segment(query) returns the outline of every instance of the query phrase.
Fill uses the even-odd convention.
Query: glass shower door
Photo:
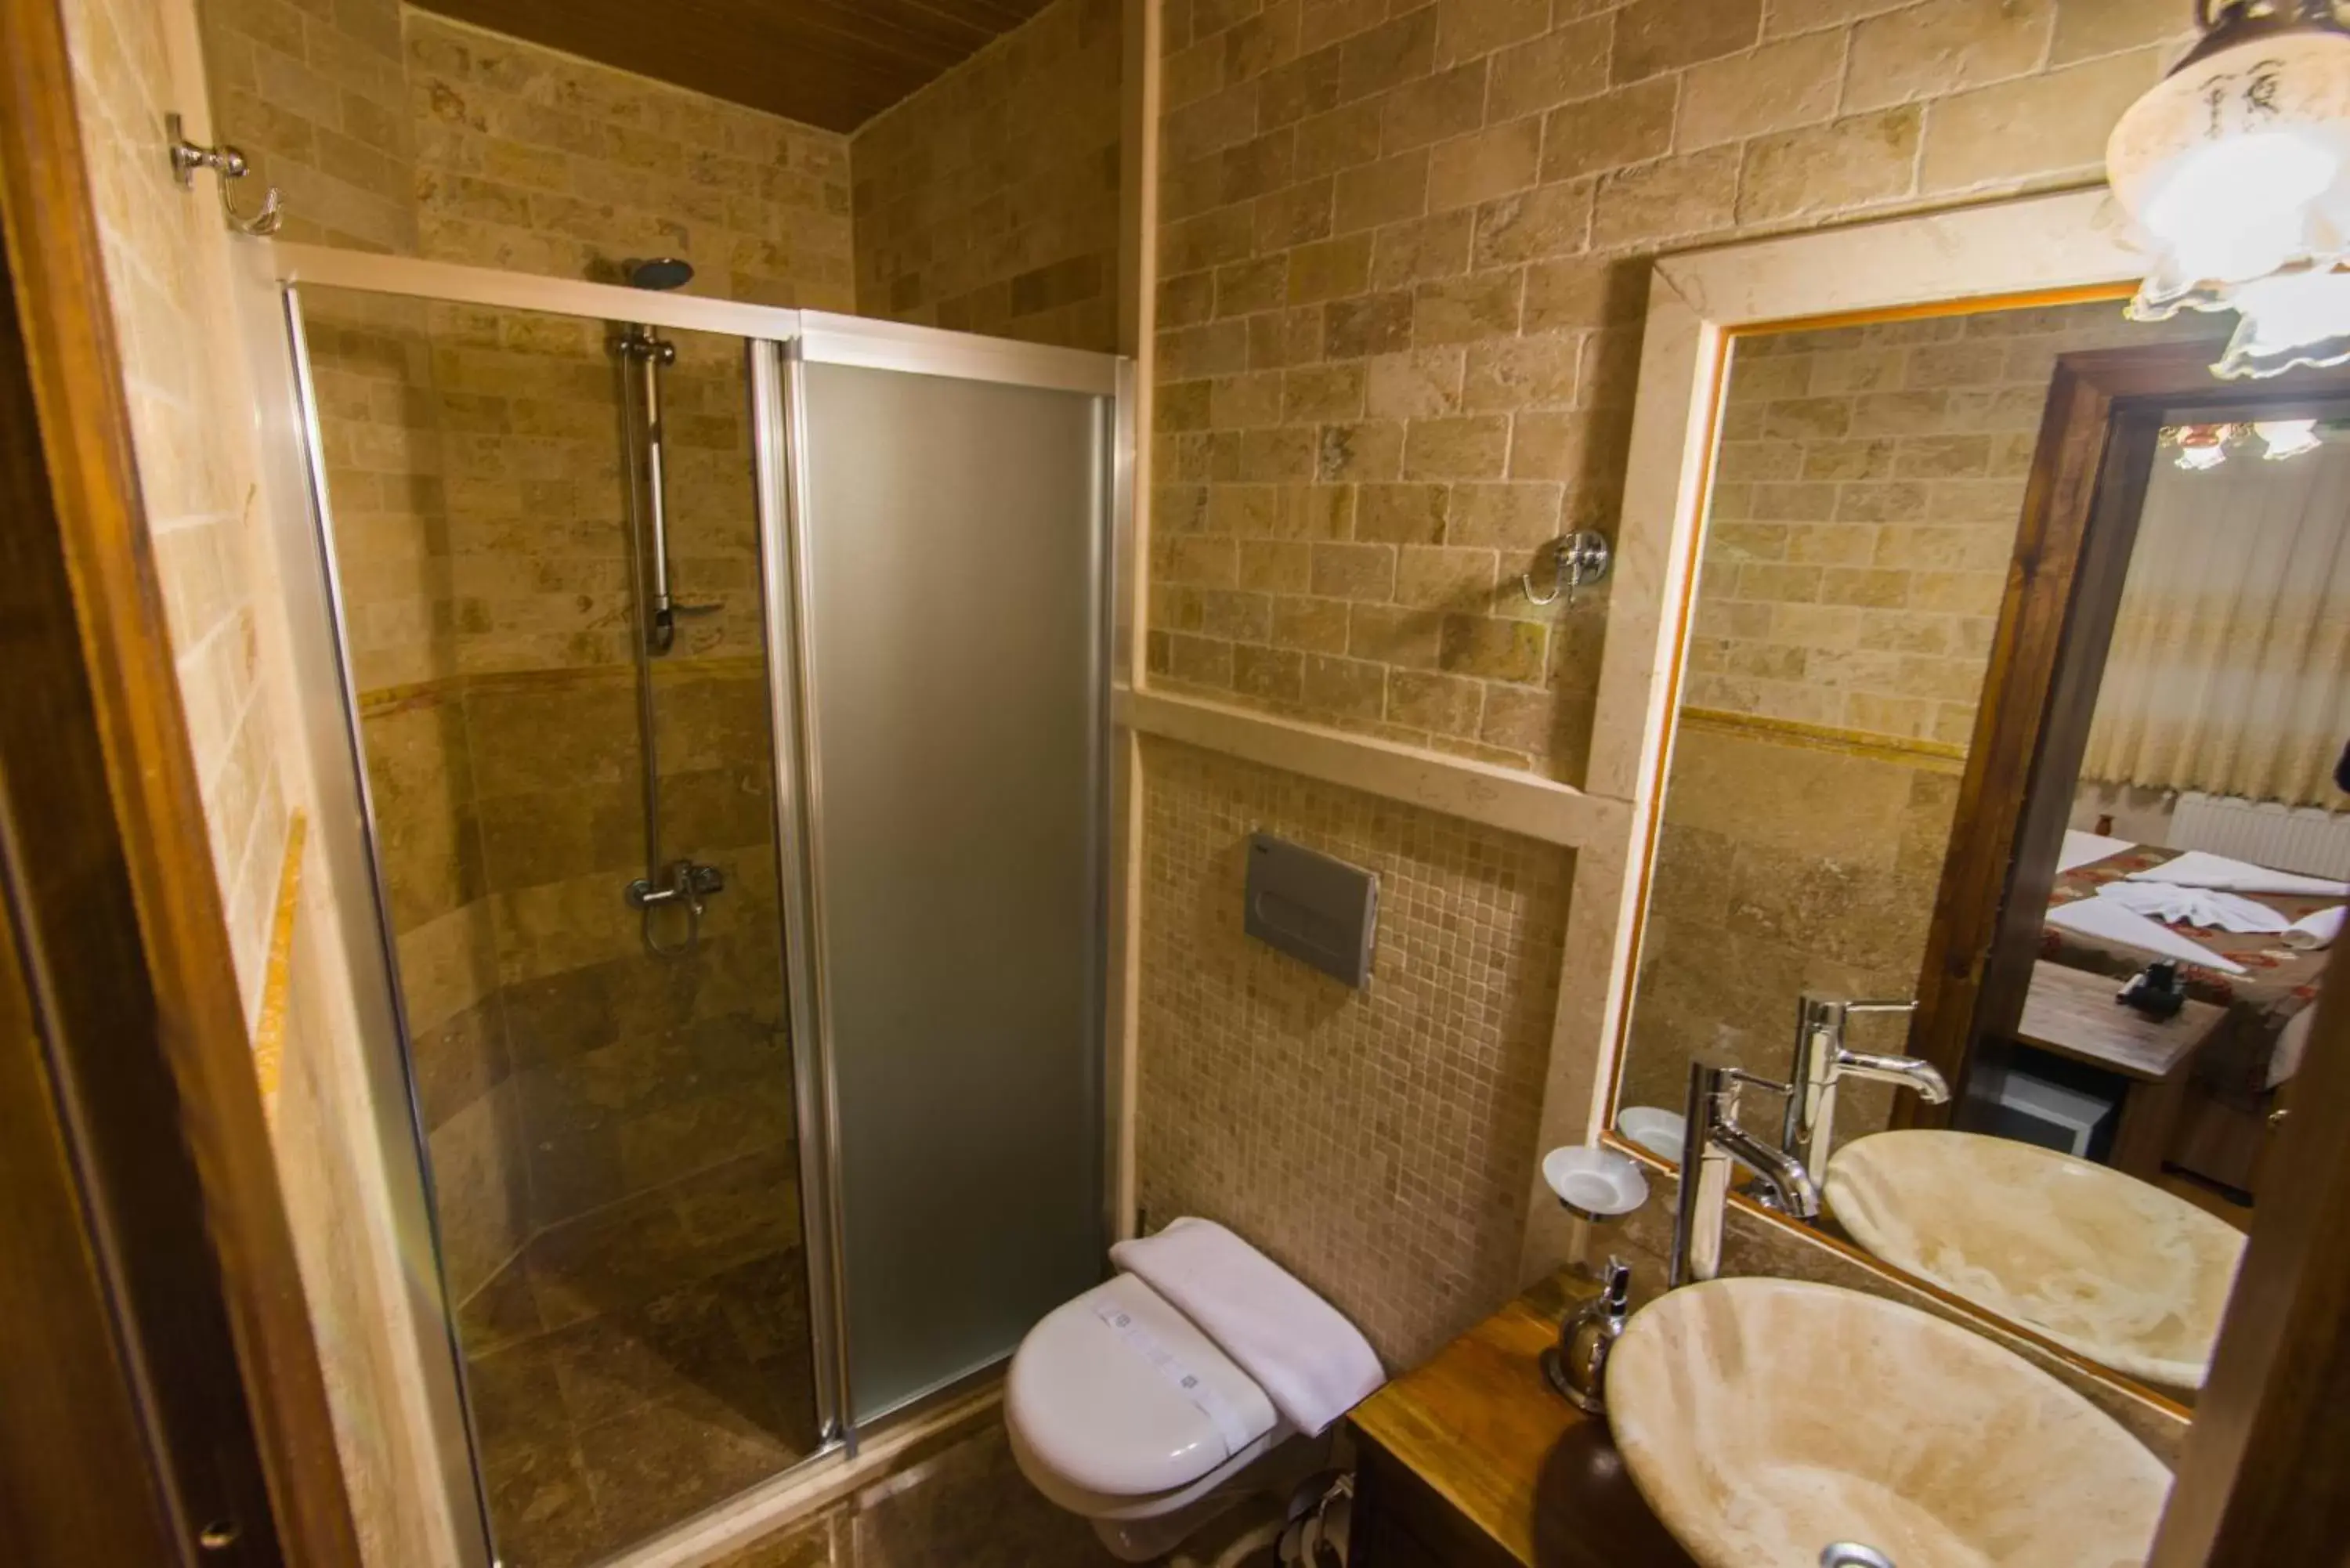
[[[808,899],[806,961],[831,1061],[837,1122],[849,1415],[865,1422],[1000,1359],[1040,1316],[1099,1279],[1106,1237],[1101,1197],[1105,630],[1110,398],[1103,392],[824,361],[820,333],[798,345],[792,369],[797,482],[793,519]]]

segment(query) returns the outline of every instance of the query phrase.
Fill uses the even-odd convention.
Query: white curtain
[[[2350,737],[2350,446],[2337,440],[2289,461],[2266,461],[2255,442],[2214,470],[2192,473],[2158,456],[2131,558],[2083,771],[2092,780],[2341,809],[2350,804],[2332,782],[2333,766]]]

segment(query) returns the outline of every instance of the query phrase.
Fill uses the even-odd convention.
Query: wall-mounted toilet
[[[1159,1557],[1243,1496],[1286,1490],[1325,1464],[1329,1425],[1383,1378],[1375,1354],[1342,1315],[1238,1237],[1209,1221],[1179,1220],[1157,1236],[1112,1250],[1121,1273],[1051,1312],[1024,1339],[1006,1378],[1005,1417],[1014,1459],[1030,1481],[1054,1503],[1090,1519],[1109,1552],[1129,1563]]]

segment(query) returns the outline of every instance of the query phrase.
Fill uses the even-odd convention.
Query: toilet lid
[[[1033,1457],[1080,1490],[1111,1498],[1142,1497],[1180,1488],[1197,1480],[1274,1428],[1279,1417],[1263,1390],[1180,1314],[1138,1279],[1122,1274],[1055,1309],[1029,1332],[1014,1358],[1006,1380],[1006,1417]]]

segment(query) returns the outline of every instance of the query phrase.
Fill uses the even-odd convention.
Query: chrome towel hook
[[[1522,575],[1521,587],[1528,600],[1537,606],[1546,606],[1565,596],[1571,609],[1576,588],[1604,580],[1612,566],[1612,549],[1607,539],[1597,532],[1577,531],[1552,541],[1542,552],[1550,564],[1552,582],[1547,595],[1537,594],[1532,571]]]
[[[265,236],[276,233],[283,222],[281,192],[275,187],[266,188],[261,208],[250,216],[237,213],[228,185],[252,172],[245,157],[234,146],[203,147],[186,139],[180,113],[167,112],[165,127],[174,180],[183,190],[193,190],[195,171],[208,168],[219,175],[219,195],[224,213],[233,227],[248,235]]]

